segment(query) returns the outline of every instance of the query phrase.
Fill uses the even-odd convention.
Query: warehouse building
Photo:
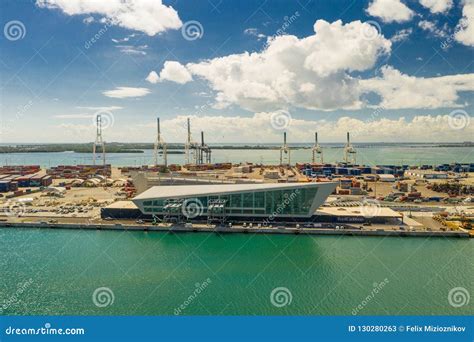
[[[448,178],[448,174],[446,172],[429,170],[416,169],[414,170],[409,170],[405,171],[405,176],[410,177],[421,179],[446,179]]]

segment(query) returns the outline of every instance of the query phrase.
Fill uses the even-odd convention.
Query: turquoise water
[[[3,314],[61,315],[68,314],[91,315],[174,315],[179,307],[183,315],[224,315],[351,315],[360,303],[362,308],[354,312],[361,315],[379,314],[384,315],[466,315],[473,312],[473,301],[459,308],[449,305],[448,292],[455,287],[463,287],[473,296],[473,240],[430,238],[289,236],[240,234],[224,235],[201,233],[170,234],[157,232],[131,232],[18,229],[0,229],[0,296],[4,304]],[[104,307],[95,306],[92,299],[94,291],[101,287],[107,287],[113,292],[114,302]],[[270,299],[272,290],[284,286],[291,295],[291,303],[281,307],[274,306]],[[375,282],[379,291],[368,300],[363,301],[373,292]],[[197,283],[203,291],[196,295]]]
[[[456,162],[465,163],[474,163],[474,149],[470,147],[451,147],[447,148],[437,147],[403,146],[378,146],[374,147],[363,147],[357,148],[357,163],[370,165],[387,164],[407,164],[412,165],[450,163]],[[45,168],[62,164],[71,165],[92,163],[92,154],[65,152],[63,153],[12,153],[0,155],[0,164],[39,164]],[[212,154],[212,162],[246,162],[273,164],[279,163],[279,150],[223,150],[213,149]],[[149,164],[153,164],[153,155],[151,150],[145,150],[144,153],[115,153],[107,154],[107,162],[117,166],[133,166]],[[343,149],[326,147],[324,151],[324,162],[334,162],[343,160]],[[291,151],[291,162],[311,162],[311,149],[299,149]],[[171,154],[167,156],[169,163],[184,164],[184,154]]]

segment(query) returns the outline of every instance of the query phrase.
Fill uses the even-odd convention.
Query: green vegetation
[[[79,144],[28,144],[8,145],[0,146],[0,153],[42,153],[65,152],[88,153],[92,153],[92,143],[83,143]],[[109,153],[142,153],[146,150],[154,149],[154,145],[151,143],[122,143],[113,142],[109,143],[106,143],[106,151]],[[276,149],[279,147],[273,146],[254,146],[247,145],[243,146],[213,146],[212,149],[237,149],[241,150],[258,149]],[[184,144],[168,144],[167,146],[168,154],[184,154]]]
[[[32,144],[10,145],[0,146],[0,153],[42,153],[65,152],[88,153],[92,153],[92,143],[86,143],[82,144]],[[143,153],[145,149],[152,149],[154,144],[135,144],[113,143],[106,143],[106,151],[109,153]],[[179,151],[171,151],[168,153],[184,153]]]
[[[0,153],[28,153],[41,152],[45,153],[58,152],[92,153],[92,143],[86,143],[70,144],[66,143],[50,144],[13,144],[0,146]],[[391,146],[418,147],[467,147],[474,146],[473,142],[466,142],[462,143],[445,143],[441,144],[425,143],[355,143],[356,148],[372,148],[384,146]],[[154,143],[132,143],[106,142],[106,149],[108,153],[142,153],[146,150],[150,150],[154,148]],[[220,149],[229,150],[275,150],[280,148],[279,144],[253,145],[211,145],[210,147],[216,150]],[[184,144],[178,143],[169,143],[167,149],[169,154],[184,154]],[[311,144],[292,144],[291,148],[294,150],[299,149],[306,149],[310,148]],[[342,148],[343,144],[334,143],[332,144],[327,144],[326,148]]]
[[[0,146],[0,153],[38,153],[65,152],[70,151],[80,153],[92,153],[92,143],[88,144],[50,144],[20,145]],[[122,144],[116,144],[112,143],[106,145],[107,152],[114,153],[143,153],[143,151],[129,147],[122,146]]]

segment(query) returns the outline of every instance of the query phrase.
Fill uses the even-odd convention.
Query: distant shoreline
[[[66,152],[81,153],[92,153],[92,143],[83,143],[79,144],[4,144],[0,145],[0,154],[17,153],[62,153]],[[407,148],[444,148],[467,147],[474,147],[474,142],[466,142],[462,143],[352,143],[356,148],[400,147]],[[113,142],[111,143],[106,143],[106,147],[107,153],[135,153],[140,154],[147,150],[152,150],[155,146],[151,143],[121,143]],[[220,145],[210,145],[211,149],[222,150],[277,150],[281,147],[277,144],[248,144],[242,145],[222,144]],[[171,143],[167,145],[168,154],[184,154],[184,144],[177,144]],[[293,149],[310,149],[312,145],[308,143],[295,143],[288,146]],[[323,148],[336,149],[343,148],[344,143],[330,143],[326,144],[321,144]]]

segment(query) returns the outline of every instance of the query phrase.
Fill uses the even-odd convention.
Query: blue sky
[[[140,0],[120,5],[115,1],[60,0],[1,1],[0,18],[4,30],[0,38],[1,142],[88,142],[94,138],[93,116],[100,112],[108,121],[104,134],[107,141],[153,141],[155,116],[162,118],[165,140],[176,142],[183,141],[185,116],[191,116],[194,130],[207,130],[210,142],[272,142],[278,140],[283,130],[289,131],[295,141],[309,141],[316,129],[326,141],[343,141],[347,129],[355,131],[355,139],[361,141],[455,141],[474,140],[473,97],[473,20],[474,4],[471,0],[463,1],[440,0],[307,1],[166,1]],[[188,27],[198,29],[197,36],[186,37],[182,29]]]

